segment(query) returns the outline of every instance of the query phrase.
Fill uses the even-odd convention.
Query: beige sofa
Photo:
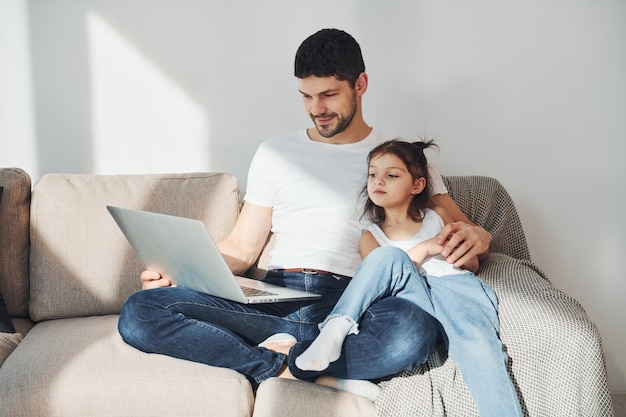
[[[32,188],[28,174],[19,169],[0,169],[0,185],[5,187],[0,209],[0,288],[18,333],[0,333],[0,416],[214,416],[297,417],[314,416],[476,416],[474,405],[453,362],[447,359],[442,347],[432,354],[427,364],[379,382],[383,389],[376,403],[346,393],[304,382],[271,379],[261,384],[255,396],[248,381],[237,372],[140,352],[125,344],[117,333],[117,316],[125,299],[139,288],[140,263],[104,207],[108,204],[149,210],[201,219],[216,239],[228,233],[238,214],[240,197],[236,180],[232,175],[215,173],[109,176],[53,174],[42,177]],[[531,261],[519,220],[509,195],[495,179],[480,177],[445,177],[452,196],[472,219],[494,234],[493,251],[478,273],[494,287],[500,299],[501,336],[511,358],[510,370],[528,416],[612,416],[600,336],[578,302],[555,289]],[[258,275],[265,257],[251,274]]]

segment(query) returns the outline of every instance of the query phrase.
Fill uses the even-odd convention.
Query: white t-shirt
[[[330,144],[312,141],[304,129],[293,133],[268,139],[260,145],[250,165],[245,200],[250,203],[265,207],[272,207],[272,231],[275,235],[275,245],[271,253],[268,268],[310,268],[330,271],[341,275],[352,276],[360,263],[359,242],[362,226],[359,222],[362,212],[361,192],[367,181],[367,156],[371,149],[390,138],[375,130],[363,140],[349,144]],[[433,194],[448,193],[437,169],[429,166]]]
[[[400,241],[389,239],[378,225],[372,224],[365,229],[370,231],[380,246],[393,246],[407,251],[418,244],[435,236],[443,229],[444,225],[443,219],[433,209],[424,209],[423,216],[422,227],[416,234],[409,239]],[[447,262],[442,255],[436,255],[432,256],[428,256],[421,264],[424,273],[431,276],[441,277],[448,275],[458,275],[472,272],[457,267]]]

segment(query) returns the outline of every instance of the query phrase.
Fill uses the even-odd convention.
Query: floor
[[[626,417],[626,393],[620,394],[611,394],[613,404],[614,412],[614,417]]]

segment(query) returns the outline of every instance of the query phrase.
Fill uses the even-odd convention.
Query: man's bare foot
[[[296,340],[291,340],[288,338],[284,339],[286,340],[268,341],[263,342],[259,345],[269,350],[276,352],[286,354],[284,355],[289,356],[289,352],[291,348],[296,344]],[[276,377],[290,379],[298,379],[292,375],[287,365],[287,360],[279,372],[277,373]]]
[[[281,378],[294,380],[298,379],[294,376],[293,376],[289,369],[289,368],[285,363],[281,369],[276,375],[276,377]]]
[[[288,356],[290,351],[291,347],[295,345],[297,343],[294,341],[287,341],[283,342],[270,342],[264,343],[261,345],[271,351],[282,353]]]
[[[338,378],[325,375],[321,375],[323,376],[318,377],[315,381],[316,384],[338,389]]]
[[[345,379],[322,375],[314,382],[317,384],[345,391],[368,399],[372,401],[375,401],[377,397],[382,390],[378,385],[366,380],[361,380]]]
[[[270,343],[264,344],[264,347],[270,350],[277,352],[282,353],[288,356],[291,348],[293,346],[297,343],[295,342],[272,342]],[[285,359],[285,363],[281,369],[276,375],[276,377],[296,380],[297,378],[292,375],[287,364],[287,359]]]
[[[257,345],[260,347],[264,347],[274,351],[279,351],[281,345],[286,345],[290,347],[296,343],[297,339],[293,335],[286,333],[277,333],[272,335]],[[271,345],[274,348],[270,348]],[[284,351],[280,353],[285,353]]]

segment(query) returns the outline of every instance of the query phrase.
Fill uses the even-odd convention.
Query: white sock
[[[307,371],[321,371],[327,368],[331,362],[336,361],[340,356],[343,343],[354,323],[344,317],[338,316],[329,320],[322,329],[320,333],[312,343],[301,355],[296,358],[295,363],[299,369]]]

